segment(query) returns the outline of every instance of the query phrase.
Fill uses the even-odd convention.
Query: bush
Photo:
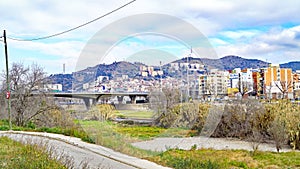
[[[156,119],[155,120],[155,125],[158,126],[166,128],[174,127],[187,128],[201,130],[205,122],[209,106],[210,105],[204,104],[200,104],[195,102],[193,103],[184,103],[175,105],[171,108],[166,111],[168,112],[163,113]]]
[[[255,101],[249,100],[243,100],[231,103],[225,105],[223,114],[222,115],[221,120],[218,125],[214,133],[213,132],[213,136],[218,137],[232,137],[243,138],[247,139],[252,138],[253,131],[256,131],[260,133],[266,133],[266,132],[265,124],[267,123],[263,117],[266,116],[264,109],[262,105]],[[262,126],[260,125],[263,124]]]
[[[284,128],[280,130],[285,130],[284,131],[284,134],[280,134],[281,137],[286,137],[287,135],[287,139],[282,138],[278,138],[276,139],[281,139],[281,143],[284,139],[284,141],[288,141],[290,145],[293,149],[300,149],[300,139],[299,135],[300,131],[300,106],[296,104],[292,104],[290,101],[286,100],[281,100],[276,104],[266,105],[266,110],[271,112],[270,113],[274,114],[276,121],[277,124],[273,124],[276,126],[277,125],[281,125],[279,126]],[[274,133],[274,132],[278,132],[280,131],[276,128],[273,132],[273,137],[277,137],[276,133]]]
[[[96,105],[91,108],[86,114],[87,114],[85,118],[83,119],[88,120],[98,120],[102,121],[109,120],[113,119],[116,115],[115,111],[115,107],[109,104],[103,104],[99,105]]]

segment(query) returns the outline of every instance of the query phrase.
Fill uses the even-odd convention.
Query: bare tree
[[[23,64],[17,63],[13,63],[10,71],[9,72],[9,76],[12,96],[11,101],[12,114],[16,124],[20,126],[24,126],[28,122],[38,115],[45,112],[45,111],[49,111],[58,108],[54,104],[50,104],[51,99],[47,98],[43,92],[39,90],[43,85],[45,77],[45,73],[41,67],[35,64],[29,67],[25,67]],[[33,94],[36,93],[36,95]]]
[[[253,84],[250,82],[244,81],[240,81],[240,79],[237,85],[237,88],[242,97],[246,94],[251,91],[252,88],[253,90]]]
[[[217,97],[218,92],[217,94],[216,90],[216,86],[210,83],[207,83],[206,88],[207,91],[210,96],[213,97],[211,96]]]
[[[285,98],[287,93],[288,93],[289,89],[292,89],[293,87],[292,81],[287,81],[289,82],[283,81],[278,81],[280,82],[275,82],[276,87],[279,89],[282,95],[282,99],[283,99]]]
[[[218,93],[216,91],[216,86],[211,83],[213,82],[209,81],[208,81],[204,84],[202,85],[204,85],[202,89],[202,93],[201,94],[203,95],[203,99],[206,100],[208,96],[213,97],[211,96],[217,97]]]
[[[272,96],[271,97],[272,93],[272,88],[273,86],[271,82],[270,83],[268,87],[266,86],[265,88],[266,92],[266,96],[268,100],[268,102],[271,102]]]
[[[172,108],[172,107],[180,102],[180,93],[178,88],[169,86],[167,88],[166,86],[161,89],[154,89],[156,88],[151,89],[151,91],[149,97],[150,104],[150,108],[154,110],[159,114],[164,113],[168,110]]]

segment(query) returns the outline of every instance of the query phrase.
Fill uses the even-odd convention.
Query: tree
[[[271,124],[269,129],[273,139],[274,139],[277,152],[279,152],[282,147],[282,146],[285,142],[287,138],[286,133],[287,133],[286,130],[284,121],[280,120],[277,116]]]
[[[203,85],[202,92],[201,94],[203,95],[203,99],[206,100],[208,95],[210,98],[213,97],[217,97],[218,95],[217,91],[216,90],[217,88],[215,84],[212,83],[214,82],[210,79],[209,81],[208,79],[205,83],[201,84]],[[202,87],[200,84],[200,88]]]
[[[237,86],[237,88],[242,97],[246,94],[252,91],[250,90],[253,90],[253,84],[251,82],[243,81],[239,80]]]
[[[162,89],[157,89],[155,88],[151,89],[151,91],[149,97],[150,104],[150,108],[154,110],[158,113],[164,113],[175,105],[179,103],[180,101],[180,94],[179,89],[174,87],[169,86],[167,87],[162,87]]]
[[[12,96],[11,101],[12,115],[15,121],[16,125],[22,126],[26,125],[29,121],[33,120],[36,116],[50,110],[57,109],[57,106],[55,106],[54,102],[51,102],[51,99],[47,98],[43,90],[39,90],[44,87],[45,80],[45,73],[41,67],[35,64],[31,65],[30,67],[26,67],[22,64],[18,63],[13,63],[10,71],[9,72],[9,76]],[[36,93],[36,95],[33,94]]]
[[[205,87],[206,91],[210,97],[215,96],[213,97],[217,97],[218,92],[217,94],[216,90],[216,86],[214,85],[210,82],[211,83],[207,83],[206,88]]]
[[[284,94],[287,94],[290,88],[291,90],[293,87],[292,81],[287,81],[289,82],[283,81],[276,81],[275,84],[276,86],[280,91],[282,95],[282,99],[283,99],[287,96]]]
[[[269,102],[271,102],[272,96],[272,88],[273,86],[271,81],[269,85],[270,86],[265,87],[266,89],[266,93],[268,101]]]

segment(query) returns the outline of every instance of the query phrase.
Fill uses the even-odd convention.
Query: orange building
[[[277,65],[271,64],[268,68],[264,68],[263,70],[264,88],[264,92],[268,98],[281,98],[283,97],[288,98],[292,98],[293,96],[293,80],[294,78],[292,73],[292,69],[288,68],[281,68]]]

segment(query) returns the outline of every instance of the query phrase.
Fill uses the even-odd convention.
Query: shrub
[[[113,119],[116,115],[115,111],[115,107],[109,104],[100,104],[102,105],[97,105],[93,106],[86,114],[88,115],[85,118],[85,120],[98,120],[103,121]]]
[[[218,137],[228,137],[247,138],[251,138],[254,130],[260,133],[264,133],[266,132],[264,126],[260,126],[260,123],[266,124],[263,117],[265,116],[265,112],[263,106],[257,102],[252,100],[243,100],[235,102],[226,104],[220,121],[214,133],[213,132],[213,136]],[[261,121],[256,121],[259,120]]]
[[[199,130],[201,130],[205,122],[209,106],[206,104],[200,104],[196,102],[191,102],[193,103],[183,103],[175,105],[171,108],[167,110],[167,112],[162,113],[159,117],[155,119],[155,125],[158,126],[166,128],[174,127],[187,128]]]
[[[266,109],[275,115],[276,119],[274,118],[276,120],[273,125],[278,127],[278,124],[281,128],[281,133],[284,132],[284,134],[280,134],[280,136],[285,138],[275,138],[277,139],[281,139],[281,143],[284,139],[284,141],[288,141],[290,145],[293,149],[300,149],[300,140],[299,136],[300,130],[300,106],[296,104],[292,104],[290,101],[286,100],[281,100],[276,104],[266,105]],[[273,130],[273,137],[277,137],[275,132],[279,132],[278,128],[277,130],[275,130],[277,129]],[[269,130],[272,131],[272,129]],[[287,139],[286,137],[287,134]]]

